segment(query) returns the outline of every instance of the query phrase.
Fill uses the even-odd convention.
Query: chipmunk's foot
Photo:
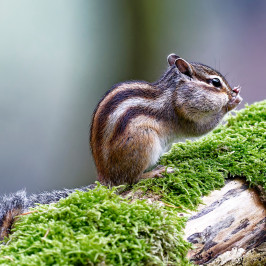
[[[158,165],[157,167],[152,170],[148,172],[143,174],[140,179],[157,178],[161,178],[165,176],[162,174],[169,173],[174,173],[174,168],[170,167],[162,166],[163,165]]]

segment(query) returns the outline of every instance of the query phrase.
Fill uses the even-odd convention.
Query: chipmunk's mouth
[[[232,97],[229,101],[227,105],[227,110],[229,111],[233,109],[242,102],[243,98],[239,95],[241,89],[238,85],[238,87],[233,88],[233,93]]]

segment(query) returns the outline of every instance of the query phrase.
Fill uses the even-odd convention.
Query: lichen
[[[221,255],[217,258],[211,263],[208,265],[213,266],[217,266],[221,265],[226,266],[259,266],[266,265],[266,242],[264,242],[264,243],[257,247],[250,250],[244,254],[243,255],[244,250],[234,249],[230,251],[228,251]]]

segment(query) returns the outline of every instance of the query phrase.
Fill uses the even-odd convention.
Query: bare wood
[[[218,256],[227,252],[227,259],[220,260],[224,262],[236,257],[240,257],[248,251],[253,249],[259,246],[266,241],[266,231],[265,227],[266,217],[265,208],[259,198],[259,196],[254,189],[249,189],[243,180],[234,180],[229,182],[219,191],[214,191],[208,196],[203,198],[204,203],[199,206],[198,211],[193,213],[189,219],[185,229],[185,235],[188,241],[194,244],[194,249],[187,254],[190,260],[197,264],[209,263],[214,260]],[[216,262],[217,263],[212,265],[224,265],[224,264]]]

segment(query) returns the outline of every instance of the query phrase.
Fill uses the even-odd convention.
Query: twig
[[[43,238],[41,239],[44,240],[46,238],[50,231],[50,229],[49,227],[45,234]]]
[[[38,212],[38,210],[33,210],[35,211],[31,211],[17,215],[20,216],[27,215],[33,213]]]
[[[3,256],[3,258],[8,259],[12,261],[14,261],[14,259],[12,257],[8,256]]]

